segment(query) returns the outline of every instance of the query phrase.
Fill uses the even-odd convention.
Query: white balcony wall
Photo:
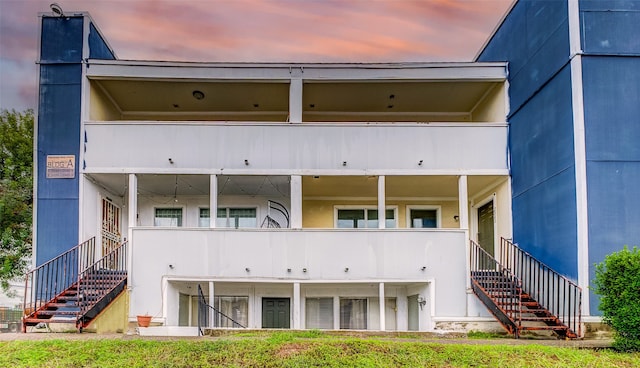
[[[300,124],[159,122],[87,122],[85,126],[87,140],[84,158],[87,172],[150,172],[267,173],[271,174],[284,173],[334,172],[383,171],[390,173],[414,172],[419,173],[449,172],[458,173],[463,171],[492,174],[507,173],[507,127],[505,123],[487,124],[472,123],[390,124]]]
[[[464,231],[455,229],[445,230],[293,230],[281,229],[259,230],[181,229],[137,228],[132,230],[130,279],[131,297],[130,316],[147,313],[159,316],[163,306],[163,296],[166,292],[166,280],[207,280],[240,282],[303,283],[320,282],[324,284],[368,281],[375,282],[430,283],[435,289],[435,316],[466,316],[465,274],[466,270]]]

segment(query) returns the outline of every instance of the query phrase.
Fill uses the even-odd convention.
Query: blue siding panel
[[[83,35],[83,27],[84,17],[42,17],[42,24],[41,51],[41,62],[80,62],[82,59]]]
[[[638,206],[638,198],[640,198],[640,162],[587,162],[588,177],[589,237],[589,253],[590,277],[592,281],[595,275],[595,264],[602,261],[606,255],[619,250],[625,245],[633,246],[640,245],[640,210]],[[591,293],[590,305],[592,315],[599,314],[598,308],[599,300],[595,294]]]
[[[510,144],[512,175],[512,187],[513,195],[517,196],[534,186],[539,185],[560,172],[574,165],[573,135],[570,68],[567,66],[542,90],[536,95],[515,115],[510,120]]]
[[[519,1],[512,10],[490,42],[478,57],[478,61],[508,61],[510,77],[510,106],[511,114],[516,113],[528,99],[555,75],[569,60],[568,13],[568,8],[566,3],[562,1]]]
[[[607,57],[585,56],[583,60],[583,74],[587,156],[587,160],[630,161],[640,161],[640,57]]]
[[[575,173],[573,168],[569,168],[544,182],[513,198],[513,231],[514,239],[521,247],[535,256],[553,269],[573,279],[577,279],[577,230],[576,209]]]
[[[38,225],[37,229],[38,247],[36,254],[36,264],[39,265],[57,256],[78,244],[78,208],[79,204],[77,199],[40,199],[38,202]]]
[[[640,30],[640,11],[590,11],[581,13],[582,23],[583,45],[585,53],[623,55],[640,55],[640,37],[638,37]]]
[[[97,30],[93,24],[90,25],[89,42],[89,57],[92,59],[99,59],[114,60],[115,56]]]
[[[38,266],[79,243],[78,235],[79,201],[79,163],[81,132],[81,122],[80,118],[81,94],[83,31],[84,17],[59,18],[55,17],[42,17],[43,24],[41,37],[42,53],[42,62],[40,66],[40,86],[39,93],[37,143],[38,174],[36,199],[37,203],[37,237],[36,262]],[[75,177],[66,179],[46,178],[46,159],[48,155],[76,155]]]

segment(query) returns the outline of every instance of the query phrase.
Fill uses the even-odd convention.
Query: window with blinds
[[[306,317],[305,315],[306,327],[308,329],[333,329],[333,297],[327,297],[325,298],[306,298],[305,303]]]
[[[182,208],[155,208],[154,226],[165,227],[181,227],[183,222],[182,219],[183,219]]]
[[[346,329],[367,330],[367,299],[365,298],[356,299],[346,298],[340,298],[340,329]]]
[[[336,224],[338,228],[378,228],[378,209],[371,209],[363,208],[361,209],[337,209],[337,219]],[[393,209],[385,209],[385,228],[396,228],[395,210]]]
[[[216,227],[221,228],[257,228],[257,208],[218,208],[217,210]],[[210,215],[210,208],[201,208],[199,216],[199,227],[209,227]]]

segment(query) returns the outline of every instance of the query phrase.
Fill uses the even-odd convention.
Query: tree
[[[31,255],[32,239],[33,171],[32,167],[33,157],[33,138],[34,116],[32,109],[24,112],[9,111],[3,109],[0,113],[0,284],[5,293],[8,289],[10,281],[24,275]]]

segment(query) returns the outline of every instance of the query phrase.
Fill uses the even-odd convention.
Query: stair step
[[[78,296],[76,295],[71,296],[69,295],[62,295],[57,297],[57,300],[77,301],[78,300]]]
[[[79,312],[79,310],[74,311],[54,310],[42,310],[35,313],[38,315],[48,315],[52,316],[61,315],[77,315]]]
[[[70,308],[77,307],[76,303],[57,303],[53,302],[55,303],[49,303],[48,302],[47,307],[60,308]]]

